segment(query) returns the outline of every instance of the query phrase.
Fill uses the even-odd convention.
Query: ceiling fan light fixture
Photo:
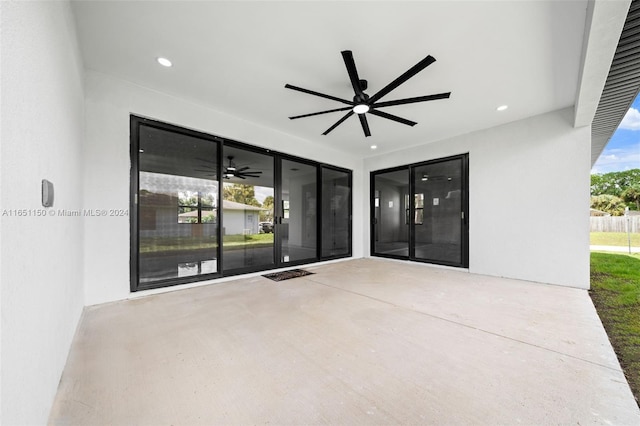
[[[368,112],[370,108],[369,105],[365,104],[358,104],[353,107],[353,112],[357,114],[363,114]]]

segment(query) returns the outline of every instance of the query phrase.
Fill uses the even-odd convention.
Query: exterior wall
[[[363,185],[369,187],[368,175],[371,171],[469,152],[469,178],[470,272],[583,288],[589,288],[589,231],[590,127],[572,128],[572,108],[562,110],[429,144],[366,159]],[[369,226],[364,224],[364,245],[368,254]],[[363,209],[368,216],[369,209],[368,200],[364,200]]]
[[[148,89],[119,79],[87,70],[85,83],[86,99],[86,140],[84,148],[84,162],[92,166],[85,168],[84,183],[85,209],[128,209],[130,169],[129,146],[129,114],[134,114],[217,135],[353,170],[354,184],[362,180],[362,159],[326,148],[318,149],[318,145],[246,121],[179,98]],[[129,217],[106,217],[99,220],[85,220],[84,236],[85,252],[84,262],[85,294],[85,304],[90,305],[129,297]],[[362,226],[354,220],[353,232],[353,257],[363,257]],[[354,217],[362,217],[363,196],[362,188],[354,188],[353,207]],[[184,286],[201,285],[207,282]]]
[[[1,211],[19,209],[32,212],[31,216],[0,216],[1,230],[1,382],[2,386],[0,423],[8,425],[46,424],[72,339],[83,308],[83,278],[82,217],[58,215],[57,210],[77,211],[82,208],[83,77],[82,64],[76,40],[74,21],[67,2],[8,2],[4,1],[0,3],[1,51],[2,66],[1,85],[1,178],[2,182]],[[48,179],[55,184],[54,206],[45,211],[45,217],[33,215],[41,210],[41,179]]]

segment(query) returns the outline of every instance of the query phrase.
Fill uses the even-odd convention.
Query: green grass
[[[602,322],[605,328],[636,399],[640,401],[640,255],[634,255],[603,253],[591,253],[591,289],[590,294]]]
[[[628,238],[627,233],[603,232],[590,232],[590,244],[593,245],[620,246],[628,246]],[[631,247],[640,247],[640,233],[631,233]]]
[[[243,246],[248,244],[253,245],[259,244],[260,245],[269,245],[273,244],[274,240],[274,233],[266,233],[264,234],[240,235],[225,235],[223,238],[223,243],[225,248],[241,245]]]
[[[165,254],[173,252],[201,250],[215,250],[218,244],[215,237],[154,237],[150,238],[140,238],[139,249],[141,254],[152,253],[161,253]],[[224,235],[223,240],[225,249],[239,249],[248,246],[255,247],[272,245],[274,241],[274,233],[268,234],[238,235]]]

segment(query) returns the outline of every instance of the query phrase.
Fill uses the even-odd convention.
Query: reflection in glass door
[[[373,186],[372,221],[373,225],[372,240],[372,252],[379,255],[398,257],[407,257],[409,253],[409,193],[409,168],[404,168],[375,174],[372,182]]]
[[[468,232],[467,217],[468,205],[467,182],[467,154],[388,170],[373,172],[371,183],[371,204],[372,236],[371,251],[373,255],[421,261],[446,265],[464,267],[468,266]]]
[[[224,150],[222,172],[223,181],[222,200],[223,267],[225,272],[236,273],[267,269],[275,265],[274,250],[274,229],[273,224],[274,210],[274,159],[272,155],[264,154],[241,148],[225,145]]]
[[[134,181],[134,190],[137,195],[138,207],[137,264],[138,287],[156,287],[160,282],[187,280],[199,275],[215,274],[219,271],[218,258],[218,195],[217,160],[218,143],[211,140],[142,124],[139,128],[139,143],[136,154],[139,167],[137,186]]]
[[[279,254],[280,262],[284,264],[289,263],[317,259],[317,166],[296,161],[281,159],[280,204],[277,217],[276,234],[279,245]]]

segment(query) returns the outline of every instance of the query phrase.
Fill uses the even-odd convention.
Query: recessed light
[[[496,108],[497,111],[503,111],[507,109],[508,109],[508,105],[501,105]]]
[[[157,61],[160,65],[167,67],[171,67],[172,66],[172,62],[168,59],[163,57],[159,57],[158,56]]]
[[[374,150],[377,149],[377,145],[372,145],[371,144],[370,149]]]

